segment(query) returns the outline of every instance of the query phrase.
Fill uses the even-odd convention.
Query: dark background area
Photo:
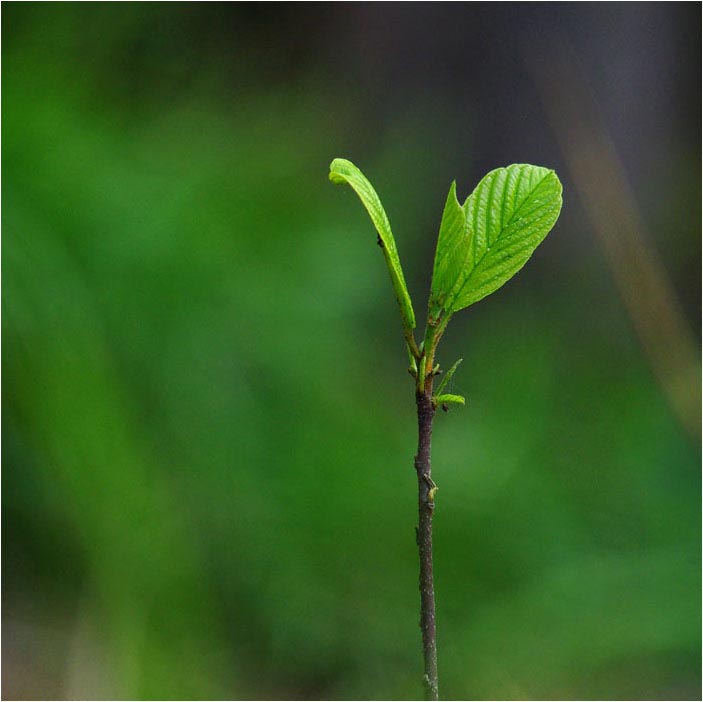
[[[433,473],[439,486],[435,546],[440,692],[445,699],[699,699],[701,678],[700,267],[701,255],[700,4],[699,3],[229,3],[2,3],[2,331],[3,698],[413,699],[421,694],[417,579],[414,403],[397,310],[371,225],[354,196],[327,181],[328,164],[336,155],[352,159],[374,183],[389,214],[418,318],[423,314],[443,201],[454,178],[462,201],[487,170],[518,161],[553,167],[565,186],[560,222],[523,271],[498,292],[455,317],[439,349],[443,366],[464,357],[452,389],[467,396],[467,406],[436,418]]]

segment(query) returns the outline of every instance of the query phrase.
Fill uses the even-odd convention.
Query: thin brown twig
[[[415,459],[415,469],[417,473],[418,487],[419,524],[416,532],[420,563],[419,585],[421,597],[420,625],[423,645],[425,696],[427,700],[438,700],[438,684],[434,585],[433,578],[432,539],[432,521],[435,507],[434,498],[436,487],[431,477],[431,436],[435,408],[432,401],[432,375],[424,386],[416,391],[416,397],[418,420],[418,449]]]

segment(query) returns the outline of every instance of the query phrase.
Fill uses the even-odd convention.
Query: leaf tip
[[[333,184],[343,184],[347,182],[346,177],[348,174],[349,166],[354,165],[346,159],[340,158],[336,158],[330,163],[329,170],[330,168],[329,179]]]

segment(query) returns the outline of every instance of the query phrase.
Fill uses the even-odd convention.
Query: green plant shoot
[[[438,344],[453,314],[479,301],[504,285],[522,268],[556,223],[562,207],[562,186],[555,172],[547,168],[525,164],[515,164],[490,171],[461,205],[458,199],[456,181],[451,184],[442,215],[434,262],[424,339],[419,345],[414,336],[416,320],[390,224],[380,199],[370,182],[356,166],[348,160],[337,158],[331,162],[329,178],[333,183],[347,183],[357,193],[373,222],[387,265],[401,314],[401,320],[410,361],[409,370],[414,379],[418,419],[418,448],[415,461],[418,484],[419,518],[417,537],[420,561],[421,626],[423,645],[425,695],[428,700],[439,700],[432,551],[432,522],[438,489],[431,476],[430,445],[433,419],[436,409],[465,404],[465,397],[444,392],[462,359],[452,366],[434,392],[432,383],[441,370],[435,359]]]

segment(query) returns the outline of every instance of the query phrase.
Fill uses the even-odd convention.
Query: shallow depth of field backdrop
[[[355,160],[377,186],[390,217],[418,315],[422,317],[443,201],[453,178],[463,199],[487,170],[516,161],[554,166],[565,185],[561,221],[523,272],[497,293],[455,317],[439,355],[444,365],[465,357],[453,386],[469,404],[436,419],[433,468],[439,488],[435,553],[441,693],[445,698],[567,698],[693,699],[700,695],[700,130],[700,6],[696,4],[341,4],[2,4],[3,261],[2,690],[4,698],[413,698],[421,694],[416,547],[415,415],[396,304],[370,222],[352,193],[327,182],[328,163],[337,155]]]

